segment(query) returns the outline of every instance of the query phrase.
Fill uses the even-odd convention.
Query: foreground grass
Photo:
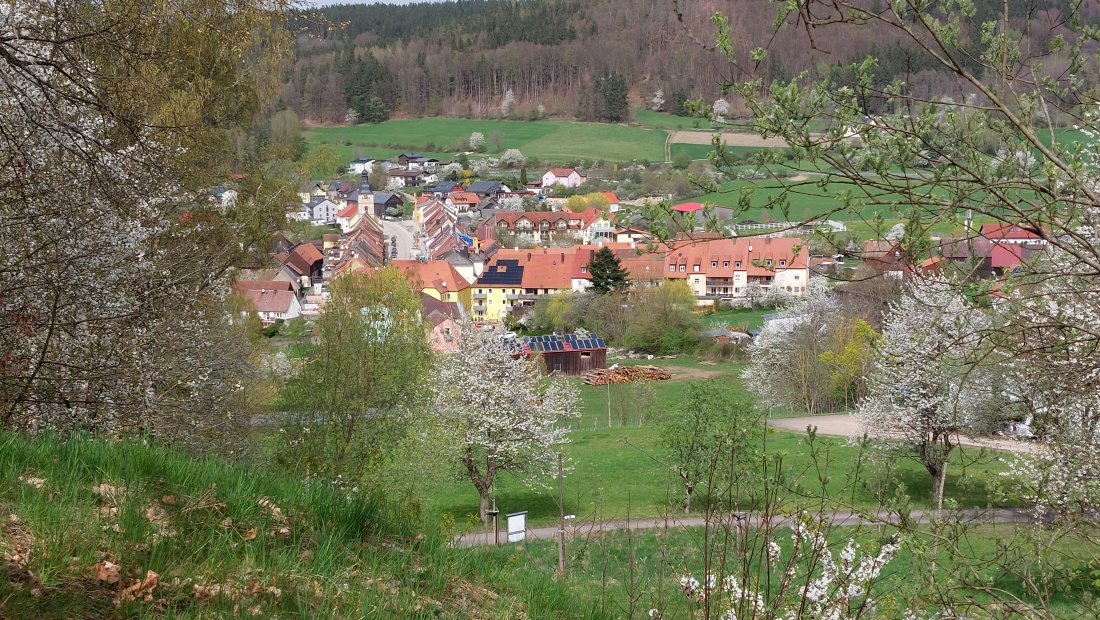
[[[419,528],[415,512],[394,511],[377,502],[339,492],[330,486],[307,485],[276,470],[242,466],[130,442],[114,443],[77,438],[67,441],[0,435],[0,618],[134,618],[281,617],[326,618],[371,617],[420,618],[515,617],[523,611],[531,618],[599,617],[565,585],[546,579],[515,579],[507,557],[483,557],[480,550],[454,550],[443,545],[448,538]]]
[[[953,570],[972,579],[971,569],[976,570],[990,591],[1040,604],[1032,589],[1023,587],[1018,574],[1046,574],[1045,606],[1058,618],[1095,618],[1090,612],[1092,585],[1082,570],[1092,558],[1090,552],[1067,538],[1032,547],[1035,540],[1027,525],[1002,525],[981,525],[935,532],[957,539],[959,545],[953,550],[946,544],[931,552],[927,549],[931,527],[922,526],[902,537],[902,549],[884,569],[873,595],[884,618],[902,618],[908,607],[904,601],[926,597],[931,569],[947,583]],[[598,601],[605,610],[621,617],[645,618],[649,609],[659,609],[664,620],[698,617],[699,611],[680,592],[680,576],[693,574],[701,583],[708,572],[720,575],[739,574],[740,557],[729,552],[733,543],[716,528],[691,527],[663,530],[615,531],[578,537],[567,541],[566,555],[569,574],[579,596]],[[520,557],[525,571],[551,574],[557,566],[557,548],[553,541],[531,541],[496,552]],[[860,545],[861,552],[875,552],[890,534],[876,527],[838,527],[828,535],[834,555],[852,538]],[[790,529],[779,528],[772,539],[779,545],[785,563],[791,552]],[[1004,550],[1013,545],[1027,547],[1034,557],[1017,556]],[[992,603],[993,597],[974,591],[969,594],[978,605]],[[1007,615],[984,615],[975,609],[974,618],[1028,617]],[[773,588],[780,576],[773,570]]]

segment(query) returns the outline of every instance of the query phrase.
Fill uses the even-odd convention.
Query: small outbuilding
[[[535,336],[522,337],[523,355],[532,356],[541,355],[548,373],[570,376],[581,376],[594,369],[602,369],[607,367],[607,349],[605,341],[593,333]]]

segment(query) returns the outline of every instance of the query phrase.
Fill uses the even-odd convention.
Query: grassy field
[[[666,410],[681,401],[691,379],[711,379],[721,381],[748,398],[739,378],[741,366],[730,364],[704,365],[684,357],[674,360],[632,360],[618,363],[646,363],[664,366],[674,374],[674,380],[648,383],[648,388],[635,385],[600,387],[580,385],[582,417],[573,423],[569,443],[561,450],[573,467],[564,482],[565,510],[583,520],[625,518],[628,513],[640,517],[657,517],[679,506],[681,490],[665,459],[657,422]],[[815,481],[826,475],[825,493],[865,508],[876,504],[872,489],[878,485],[903,484],[919,505],[926,505],[931,493],[931,478],[916,462],[902,461],[866,475],[861,484],[850,483],[848,476],[861,461],[865,468],[867,456],[843,438],[817,438],[813,444],[820,455],[821,472],[814,469],[806,434],[769,430],[758,448],[760,455],[782,459],[794,480]],[[496,497],[499,509],[508,513],[527,509],[529,521],[538,524],[554,522],[558,513],[556,493],[547,488],[528,488],[506,473],[498,479]],[[985,506],[990,500],[983,482],[1001,470],[1001,465],[989,459],[978,463],[965,463],[957,453],[948,477],[946,495],[964,505]],[[470,483],[458,481],[440,490],[436,497],[436,510],[452,514],[458,523],[468,522],[478,509],[478,496]]]
[[[422,119],[394,120],[375,125],[367,125],[311,128],[305,132],[307,147],[312,149],[324,143],[332,147],[343,157],[350,159],[358,152],[371,156],[390,157],[406,150],[415,150],[444,159],[452,158],[460,143],[474,132],[482,132],[491,145],[493,134],[499,134],[500,149],[488,146],[487,154],[498,154],[510,148],[519,149],[525,156],[548,162],[566,162],[584,159],[617,162],[664,160],[665,131],[618,125],[564,121],[503,121],[444,118],[426,118]]]
[[[705,324],[709,327],[723,324],[733,327],[743,326],[748,329],[758,328],[763,326],[765,315],[775,313],[775,309],[758,309],[754,310],[746,308],[736,308],[738,309],[716,311],[705,315]]]
[[[680,593],[680,577],[693,574],[701,583],[708,571],[719,575],[740,574],[741,556],[729,552],[732,544],[716,527],[709,532],[700,527],[667,530],[617,531],[591,536],[583,535],[567,542],[566,557],[571,580],[582,598],[601,601],[604,611],[623,617],[645,617],[649,609],[659,609],[664,620],[698,618],[700,609]],[[924,554],[935,556],[937,569],[943,575],[960,569],[973,578],[962,566],[974,566],[988,587],[1037,603],[1020,585],[1019,578],[998,569],[991,559],[1006,563],[1011,569],[1026,574],[1036,571],[1019,558],[1007,560],[999,549],[1009,540],[1027,537],[1026,526],[1006,525],[978,525],[958,536],[962,542],[954,551],[945,545],[934,554],[921,548],[931,539],[931,528],[925,527],[912,532],[893,559],[882,570],[880,580],[872,591],[881,618],[902,618],[907,607],[902,603],[927,587],[930,565]],[[1072,539],[1062,539],[1041,548],[1048,557],[1055,558],[1058,564],[1045,566],[1051,576],[1067,578],[1053,587],[1049,605],[1056,618],[1092,618],[1088,605],[1092,585],[1084,575],[1061,570],[1061,566],[1085,565],[1092,555],[1083,545],[1074,545]],[[542,540],[507,546],[491,553],[518,556],[517,572],[536,574],[552,574],[557,564],[557,548],[553,541]],[[882,530],[872,527],[840,527],[828,532],[829,547],[834,555],[852,539],[860,546],[859,553],[875,554],[885,541]],[[792,543],[789,529],[778,529],[772,537],[780,549],[781,565],[770,573],[772,588],[777,582],[791,552]],[[764,538],[753,536],[748,547],[760,556]],[[766,579],[769,572],[756,573],[759,562],[751,560],[751,576]],[[971,592],[979,604],[992,602],[990,596]],[[988,615],[975,611],[970,617],[1026,617],[1022,615]],[[802,576],[807,567],[797,563],[796,574]]]
[[[145,618],[421,618],[516,617],[521,608],[532,618],[601,618],[587,602],[578,600],[570,584],[539,577],[517,580],[508,558],[449,548],[449,534],[420,529],[413,514],[391,509],[324,484],[306,484],[273,468],[252,467],[155,448],[138,442],[113,443],[76,438],[63,443],[50,437],[30,439],[0,433],[0,617],[52,619]]]

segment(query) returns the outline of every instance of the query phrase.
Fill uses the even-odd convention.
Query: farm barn
[[[607,351],[605,341],[594,334],[568,334],[526,337],[522,337],[523,353],[528,356],[541,355],[544,361],[547,372],[570,376],[581,376],[591,370],[606,368]]]

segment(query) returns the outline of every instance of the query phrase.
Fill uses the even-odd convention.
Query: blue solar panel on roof
[[[602,338],[597,338],[596,341],[597,347],[601,348],[605,348],[606,346],[605,342]]]

